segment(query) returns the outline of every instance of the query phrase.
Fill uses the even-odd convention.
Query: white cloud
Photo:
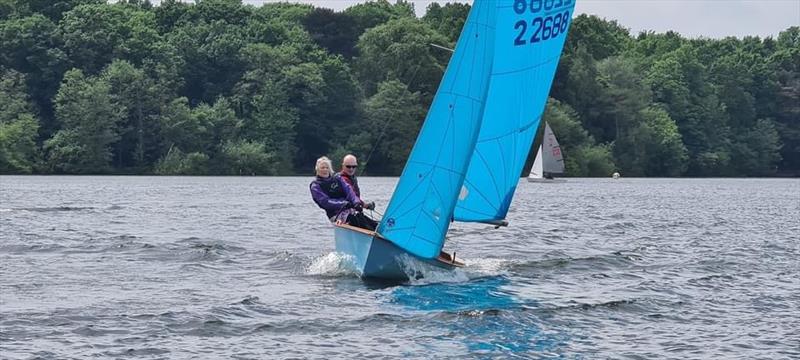
[[[609,19],[617,20],[622,26],[630,28],[634,34],[644,30],[652,30],[659,32],[674,30],[688,37],[703,37],[719,38],[730,36],[742,37],[752,35],[763,37],[774,36],[791,26],[800,26],[800,0],[589,0],[578,0],[576,12],[596,15]]]

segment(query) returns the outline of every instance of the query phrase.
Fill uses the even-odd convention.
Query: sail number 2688
[[[518,34],[514,41],[515,46],[524,45],[528,43],[535,43],[558,37],[558,35],[566,32],[570,18],[569,9],[563,12],[559,12],[559,8],[565,9],[572,5],[573,0],[514,0],[513,6],[514,12],[520,15],[527,13],[537,14],[541,12],[550,13],[545,16],[536,17],[530,24],[532,34],[528,34],[529,23],[525,20],[521,20],[515,23],[514,27]],[[556,15],[549,15],[556,11]]]
[[[569,10],[564,12],[556,14],[552,16],[534,18],[531,25],[532,36],[528,39],[527,33],[528,29],[528,22],[525,20],[516,21],[514,28],[519,32],[514,41],[515,46],[525,45],[529,40],[530,44],[555,38],[562,33],[566,32],[570,18]]]

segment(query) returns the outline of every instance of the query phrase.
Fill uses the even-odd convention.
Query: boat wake
[[[480,277],[506,275],[509,269],[513,266],[514,262],[510,260],[498,258],[476,258],[474,259],[465,259],[467,265],[465,269],[469,272],[474,274]]]
[[[467,266],[463,268],[457,268],[450,270],[431,265],[407,255],[399,259],[402,268],[410,280],[405,284],[410,285],[426,285],[440,283],[463,283],[478,279],[506,275],[513,263],[507,260],[490,258],[484,259],[466,259]],[[350,255],[338,252],[331,252],[313,259],[304,271],[308,275],[331,277],[357,277],[361,276],[355,263],[355,258]]]
[[[447,270],[433,266],[410,257],[402,258],[404,270],[411,280],[409,281],[408,285],[425,285],[437,283],[456,283],[469,282],[478,279],[505,275],[511,264],[508,260],[491,258],[465,259],[466,266],[462,268],[456,268],[452,270]]]
[[[312,275],[332,277],[351,276],[360,276],[353,256],[346,254],[336,252],[332,252],[319,257],[313,260],[306,270],[307,274]]]
[[[406,275],[410,279],[409,284],[420,285],[435,283],[458,282],[465,282],[470,280],[469,276],[462,269],[458,268],[450,270],[437,267],[418,260],[405,254],[398,259],[402,268]]]

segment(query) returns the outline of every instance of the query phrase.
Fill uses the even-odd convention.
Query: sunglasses
[[[358,168],[358,165],[345,165],[345,167],[349,169],[353,169]]]

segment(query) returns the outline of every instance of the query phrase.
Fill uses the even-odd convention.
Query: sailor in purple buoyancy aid
[[[322,157],[317,160],[315,168],[316,174],[315,180],[311,182],[310,187],[311,194],[314,201],[320,208],[324,209],[330,221],[336,223],[345,223],[363,208],[363,201],[358,197],[350,186],[338,176],[332,176],[332,166],[330,160],[326,157]]]

